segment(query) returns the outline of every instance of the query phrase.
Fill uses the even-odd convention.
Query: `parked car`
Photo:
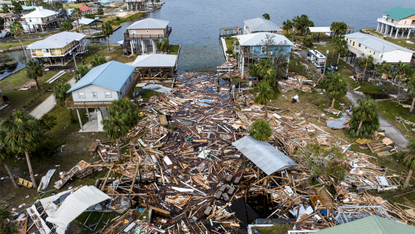
[[[335,62],[334,62],[330,64],[330,67],[336,71],[338,71],[338,64]]]
[[[326,67],[326,73],[331,73],[335,74],[335,70],[334,69],[330,67]],[[325,72],[324,71],[324,68],[321,68],[321,73]]]

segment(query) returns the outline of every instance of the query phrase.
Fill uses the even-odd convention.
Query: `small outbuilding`
[[[172,77],[177,68],[178,55],[159,54],[150,54],[148,55],[142,55],[138,56],[132,64],[132,66],[136,67],[137,72],[141,75],[142,78],[153,78],[157,76],[163,78],[168,77]]]

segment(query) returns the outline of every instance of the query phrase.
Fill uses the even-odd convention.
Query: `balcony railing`
[[[400,21],[394,22],[389,21],[383,18],[378,18],[377,21],[383,23],[399,28],[402,28],[415,27],[415,23],[414,21],[411,25],[411,23],[403,24],[399,24]]]
[[[171,27],[167,27],[167,29],[165,33],[163,34],[142,34],[130,35],[128,31],[128,29],[126,33],[124,33],[124,38],[125,40],[138,39],[167,39],[170,35],[172,31],[172,29]]]

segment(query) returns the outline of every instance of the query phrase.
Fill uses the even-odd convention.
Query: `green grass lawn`
[[[0,43],[0,49],[2,49],[12,47],[21,46],[20,42],[18,41],[9,41],[11,42]],[[23,40],[23,45],[28,45],[36,41],[43,39],[43,38],[39,39],[35,39]]]
[[[226,45],[228,50],[229,50],[229,49],[233,51],[234,50],[234,46],[237,40],[236,38],[232,37],[229,39],[225,38]]]
[[[180,45],[170,45],[169,51],[170,49],[170,54],[174,55],[178,55],[180,47]]]
[[[286,224],[280,223],[275,223],[274,226],[270,227],[257,227],[253,228],[256,229],[262,234],[284,234],[288,232],[290,229],[291,231],[294,225],[287,223]]]
[[[380,113],[393,124],[401,130],[406,136],[411,137],[415,137],[415,133],[411,132],[412,127],[408,125],[405,124],[405,126],[401,123],[395,120],[394,118],[396,117],[400,117],[406,120],[408,120],[412,122],[415,122],[415,114],[413,113],[414,114],[409,113],[409,108],[405,108],[397,103],[392,101],[393,100],[385,100],[387,101],[378,102],[379,110]],[[412,104],[408,102],[407,104]]]
[[[116,20],[117,18],[116,16],[106,17],[102,19],[102,20],[106,22],[110,21],[114,22],[111,24],[114,26],[119,26],[121,23],[130,21],[139,18],[145,14],[146,13],[138,13],[131,15],[127,17],[123,18],[118,17],[119,19],[120,20]]]

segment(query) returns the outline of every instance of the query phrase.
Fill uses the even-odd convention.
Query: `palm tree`
[[[366,71],[367,67],[372,67],[373,65],[373,57],[370,55],[366,57],[363,55],[362,54],[363,58],[359,61],[359,66],[362,70],[363,67],[363,71],[362,80],[363,82],[366,75]]]
[[[79,65],[77,70],[75,70],[75,77],[76,81],[79,81],[79,79],[86,75],[90,70],[88,70],[90,69],[86,66]]]
[[[75,9],[72,14],[73,16],[77,21],[77,27],[79,27],[79,19],[81,18],[82,14],[83,13],[81,13],[79,8],[75,8]]]
[[[403,159],[404,164],[410,169],[407,177],[404,183],[403,188],[405,189],[408,185],[413,173],[413,170],[415,170],[415,140],[414,138],[410,138],[408,142],[407,147],[409,151],[407,152],[406,153]]]
[[[30,59],[28,57],[26,51],[26,50],[22,42],[22,37],[25,33],[24,34],[24,30],[20,22],[16,21],[15,20],[9,27],[11,34],[13,34],[16,39],[20,42],[22,49],[24,52],[26,59],[26,61]]]
[[[410,80],[408,84],[408,92],[409,90],[408,96],[412,97],[413,98],[409,112],[412,113],[414,108],[415,100],[415,78],[414,78],[410,79]]]
[[[27,65],[26,67],[26,71],[27,77],[28,77],[35,80],[37,89],[39,90],[40,88],[38,81],[38,78],[42,76],[43,76],[43,70],[38,61],[30,60]]]
[[[272,129],[268,123],[264,120],[263,119],[259,119],[253,123],[249,132],[250,136],[252,136],[257,140],[263,141],[267,141],[272,134]]]
[[[56,103],[61,106],[64,106],[67,98],[67,92],[71,87],[72,86],[68,83],[58,83],[53,89],[53,94],[55,97]],[[71,119],[74,120],[74,117],[70,109],[68,109]]]
[[[377,123],[379,122],[374,120],[379,120],[378,107],[378,106],[375,100],[373,100],[370,96],[366,96],[366,99],[364,103],[361,99],[357,99],[357,102],[359,106],[353,108],[353,118],[360,122],[359,123],[355,136],[359,136],[359,132],[361,127],[364,122],[370,122],[375,121],[373,123],[373,124],[377,122]],[[374,126],[375,130],[376,129],[380,126]]]
[[[104,56],[100,56],[97,54],[95,55],[94,56],[91,62],[92,67],[95,67],[103,64],[107,62]],[[82,72],[84,72],[83,70]]]
[[[335,36],[336,38],[334,46],[335,51],[339,54],[338,55],[337,64],[339,64],[341,54],[342,54],[346,53],[348,49],[347,42],[346,40],[342,39],[339,37]]]
[[[254,102],[265,106],[265,119],[267,116],[267,103],[272,99],[274,94],[273,91],[266,81],[262,81],[257,87],[259,93],[258,94],[254,99]]]
[[[126,136],[129,130],[138,123],[138,112],[134,104],[128,99],[121,99],[119,100],[114,100],[109,110],[109,114],[108,118],[101,121],[108,137],[116,141],[118,161],[121,162],[121,152],[119,144],[119,138]]]
[[[11,158],[11,152],[9,148],[4,144],[4,139],[6,135],[6,132],[2,130],[0,130],[0,163],[2,163],[8,173],[13,185],[14,185],[15,188],[19,188],[16,182],[6,161]]]
[[[270,20],[270,15],[267,13],[265,13],[262,15],[264,19],[269,20]]]
[[[293,22],[291,20],[287,19],[287,20],[283,22],[283,29],[286,30],[286,34],[288,35],[288,30],[290,30],[293,26]]]
[[[156,42],[156,44],[159,50],[163,51],[163,53],[167,53],[166,52],[169,48],[170,46],[169,41],[168,39],[164,39],[160,42]]]
[[[64,20],[66,21],[62,22],[61,27],[61,29],[65,31],[69,31],[73,29],[73,25],[72,24],[69,20]]]
[[[336,99],[340,98],[345,96],[348,90],[347,87],[347,82],[341,74],[342,73],[338,73],[334,74],[327,74],[327,76],[321,82],[321,83],[323,87],[327,92],[328,94],[327,107],[329,102],[330,97],[332,97],[333,98],[331,108],[334,108],[334,104]]]
[[[398,89],[397,100],[399,103],[400,99],[399,100],[400,93],[400,89],[402,76],[410,70],[410,68],[409,64],[403,63],[400,60],[399,63],[395,65],[396,70],[397,74],[399,76],[398,85]]]
[[[27,162],[30,175],[34,188],[37,188],[36,181],[33,172],[30,160],[29,153],[35,149],[40,143],[42,134],[40,130],[38,120],[31,116],[27,111],[23,110],[19,110],[12,113],[12,115],[2,121],[1,127],[6,133],[4,140],[5,144],[15,153],[24,153],[26,157]]]
[[[111,24],[107,22],[106,22],[102,24],[102,34],[106,36],[107,37],[108,47],[108,51],[110,51],[109,36],[113,34],[113,29]]]

